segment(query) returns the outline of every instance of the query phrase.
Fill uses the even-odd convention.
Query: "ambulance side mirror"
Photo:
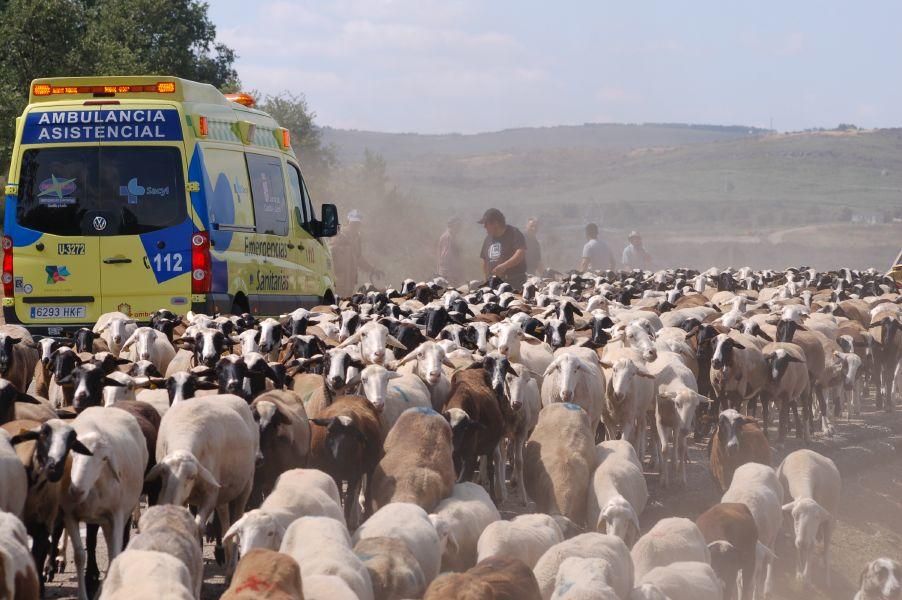
[[[319,237],[332,237],[337,235],[339,226],[337,207],[333,204],[328,203],[324,203],[321,208],[321,220],[319,224]]]

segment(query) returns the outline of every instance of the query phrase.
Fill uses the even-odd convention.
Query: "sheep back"
[[[354,547],[354,552],[367,568],[373,585],[375,600],[392,600],[404,598],[419,598],[425,593],[426,581],[419,563],[403,540],[391,537],[373,537],[359,540]]]
[[[427,511],[433,511],[438,503],[452,493],[455,477],[452,454],[451,430],[448,422],[438,413],[428,408],[413,408],[403,412],[385,440],[385,454],[373,473],[372,488],[373,508],[378,509],[392,502],[409,502],[418,505]]]
[[[612,578],[610,584],[620,598],[627,598],[634,582],[634,569],[629,550],[622,540],[612,535],[591,532],[579,535],[555,545],[540,558],[533,570],[544,600],[549,600],[554,590],[557,573],[561,563],[567,558],[573,556],[585,558],[601,558],[611,565]]]
[[[223,600],[304,600],[300,569],[296,561],[282,553],[266,549],[255,548],[242,557],[237,566],[230,585],[221,598]]]
[[[525,457],[526,490],[529,497],[536,502],[538,512],[550,514],[560,514],[579,524],[585,524],[587,490],[595,464],[594,432],[589,425],[588,415],[577,405],[566,403],[555,403],[545,407],[540,411],[537,425],[527,443]]]

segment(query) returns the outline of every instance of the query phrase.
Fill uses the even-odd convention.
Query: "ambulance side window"
[[[300,210],[300,218],[298,224],[313,235],[311,224],[315,218],[303,180],[297,167],[289,162],[288,171],[288,179],[293,201],[292,206],[297,206]]]
[[[257,233],[285,236],[288,232],[288,213],[286,203],[286,193],[280,158],[248,153],[246,157],[250,179]]]

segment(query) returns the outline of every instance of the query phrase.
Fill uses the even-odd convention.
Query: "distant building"
[[[852,213],[851,220],[852,223],[874,225],[879,224],[884,222],[884,215],[882,211],[856,211]]]

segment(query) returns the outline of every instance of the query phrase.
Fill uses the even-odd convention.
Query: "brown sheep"
[[[280,474],[291,469],[306,467],[310,450],[310,425],[301,397],[295,392],[283,390],[272,390],[257,397],[251,404],[251,411],[260,428],[260,449],[263,456],[263,463],[255,470],[253,491],[249,500],[249,508],[256,508],[272,490]]]
[[[742,503],[721,503],[714,506],[698,517],[696,522],[711,550],[711,562],[715,572],[725,585],[724,600],[732,600],[736,589],[737,573],[742,571],[742,600],[749,600],[752,596],[756,563],[756,550],[758,542],[758,531],[753,517],[747,505]]]
[[[412,408],[402,413],[384,441],[385,454],[374,472],[371,486],[374,511],[392,502],[407,502],[416,504],[431,513],[441,501],[451,495],[455,480],[452,453],[451,429],[447,421],[435,411],[428,408]]]
[[[520,560],[501,557],[492,557],[482,561],[464,573],[448,573],[435,579],[425,593],[424,600],[538,600],[542,598],[537,581],[531,569]]]
[[[408,546],[403,540],[392,537],[374,537],[359,540],[354,547],[354,552],[367,568],[372,582],[375,600],[391,600],[422,597],[426,587],[426,581],[417,558],[412,554]]]
[[[343,500],[346,520],[350,526],[357,525],[358,499],[363,476],[366,476],[365,505],[368,510],[371,505],[371,492],[374,471],[383,454],[383,443],[380,417],[370,402],[362,396],[340,396],[321,412],[318,417],[309,421],[317,426],[312,429],[309,466],[323,471],[332,476],[341,491],[344,482],[348,483]]]
[[[294,559],[284,554],[267,549],[255,548],[242,557],[238,564],[229,587],[222,596],[222,600],[303,600],[303,594],[300,567]]]
[[[552,515],[561,515],[578,524],[584,525],[588,490],[596,464],[595,440],[594,430],[590,427],[587,413],[575,404],[565,403],[554,403],[543,408],[539,414],[538,422],[527,443],[525,457],[526,489],[529,496],[537,505],[536,511]]]
[[[487,462],[490,485],[489,491],[493,501],[499,502],[504,492],[504,465],[501,458],[499,445],[505,430],[504,420],[498,399],[488,379],[487,373],[481,366],[460,371],[453,376],[450,394],[441,412],[451,425],[454,467],[460,481],[472,481],[480,455]]]
[[[756,420],[742,415],[734,409],[729,409],[720,413],[718,424],[709,442],[709,461],[712,474],[720,486],[722,491],[726,491],[730,486],[735,470],[744,463],[753,462],[771,466],[772,452],[767,440]]]

